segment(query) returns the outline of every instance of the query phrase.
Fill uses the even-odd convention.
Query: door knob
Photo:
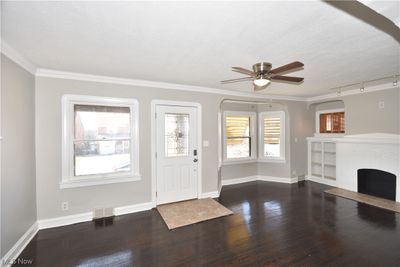
[[[192,162],[198,162],[198,159],[196,158],[192,160],[194,161]]]

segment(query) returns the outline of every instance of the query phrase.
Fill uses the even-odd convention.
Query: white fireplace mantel
[[[392,173],[396,176],[396,201],[400,203],[400,135],[376,133],[371,134],[351,135],[335,139],[336,145],[336,183],[337,187],[346,189],[357,192],[357,170],[365,168],[373,169],[377,169]]]

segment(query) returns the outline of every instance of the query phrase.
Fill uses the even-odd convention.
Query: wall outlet
[[[62,211],[66,211],[69,210],[69,203],[67,202],[63,202],[62,201],[61,206]]]
[[[379,109],[384,109],[385,107],[385,102],[383,101],[379,101],[378,105],[379,107]]]

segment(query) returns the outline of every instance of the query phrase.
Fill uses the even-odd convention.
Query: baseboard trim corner
[[[4,256],[1,260],[1,266],[6,267],[11,266],[14,260],[18,258],[18,257],[24,249],[29,243],[32,239],[37,233],[39,229],[38,224],[36,221],[18,240],[14,245]]]
[[[213,191],[209,192],[203,193],[200,195],[200,199],[209,198],[218,198],[219,196],[219,191]]]
[[[90,221],[93,219],[93,213],[91,212],[84,212],[86,213],[82,213],[71,215],[59,217],[47,219],[38,220],[38,225],[40,230],[50,228],[74,224],[83,222]]]

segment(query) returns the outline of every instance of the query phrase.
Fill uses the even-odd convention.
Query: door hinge
[[[157,113],[155,113],[155,119],[157,119]]]
[[[155,193],[157,198],[157,191]]]
[[[155,152],[155,158],[157,158],[157,152]]]

